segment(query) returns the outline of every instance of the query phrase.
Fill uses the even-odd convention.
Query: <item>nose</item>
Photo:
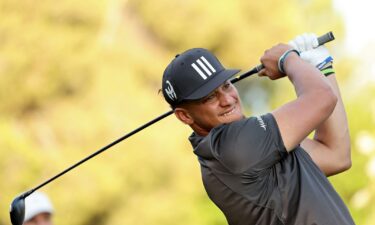
[[[221,92],[219,94],[219,100],[220,106],[224,107],[232,105],[235,101],[235,100],[229,93]]]

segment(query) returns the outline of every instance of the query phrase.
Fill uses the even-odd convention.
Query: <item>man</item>
[[[46,195],[40,192],[35,192],[29,196],[25,199],[25,212],[24,225],[52,225],[52,218],[53,208],[51,203]]]
[[[255,224],[259,225],[290,224],[346,225],[354,223],[347,208],[326,177],[343,171],[351,167],[349,132],[344,108],[331,64],[332,59],[324,45],[317,48],[317,37],[311,34],[304,34],[293,40],[290,45],[280,44],[266,51],[260,60],[264,66],[258,75],[270,77],[271,81],[287,76],[295,88],[297,98],[264,115],[246,118],[243,114],[240,100],[236,88],[228,81],[239,70],[228,70],[223,67],[217,58],[205,49],[191,49],[175,57],[165,70],[163,77],[162,89],[164,97],[174,110],[175,115],[178,119],[192,128],[194,132],[189,138],[200,163],[204,186],[211,200],[221,209],[230,225],[240,225]],[[314,130],[315,134],[313,139],[306,137]]]

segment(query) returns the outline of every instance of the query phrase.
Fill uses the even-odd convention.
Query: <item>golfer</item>
[[[296,90],[297,98],[264,115],[245,117],[242,110],[241,101],[235,87],[231,84],[230,78],[240,71],[225,69],[216,57],[207,50],[199,48],[191,49],[175,57],[163,72],[162,89],[165,99],[174,110],[175,116],[194,131],[189,138],[200,163],[203,183],[209,197],[222,211],[230,225],[350,225],[355,224],[346,206],[326,177],[349,169],[351,165],[349,132],[346,115],[332,66],[332,57],[324,46],[318,47],[316,35],[303,33],[288,44],[279,44],[266,51],[260,60],[264,67],[259,74],[274,80],[287,76]],[[307,136],[315,130],[313,139]]]

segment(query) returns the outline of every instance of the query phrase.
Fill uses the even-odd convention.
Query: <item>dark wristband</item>
[[[299,51],[298,51],[295,49],[291,49],[287,51],[279,58],[278,63],[278,68],[281,73],[285,74],[284,65],[284,63],[287,57],[291,52],[295,52],[299,57],[300,55]]]
[[[331,65],[327,67],[321,70],[321,71],[326,77],[335,73],[335,72],[332,65]]]

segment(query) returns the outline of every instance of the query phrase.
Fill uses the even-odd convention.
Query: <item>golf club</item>
[[[23,193],[16,197],[12,202],[10,206],[10,213],[11,223],[14,225],[22,225],[23,223],[25,212],[25,198],[30,195],[37,190],[51,182],[56,179],[85,162],[103,152],[113,146],[133,135],[153,124],[159,121],[172,114],[173,114],[174,110],[170,110],[132,131],[118,139],[107,145],[98,150],[92,154],[81,160],[63,171],[30,190]],[[239,76],[232,79],[230,83],[235,83],[243,79],[259,72],[264,67],[261,64]],[[322,45],[330,41],[334,40],[333,32],[329,32],[319,37],[318,40],[319,45]]]

